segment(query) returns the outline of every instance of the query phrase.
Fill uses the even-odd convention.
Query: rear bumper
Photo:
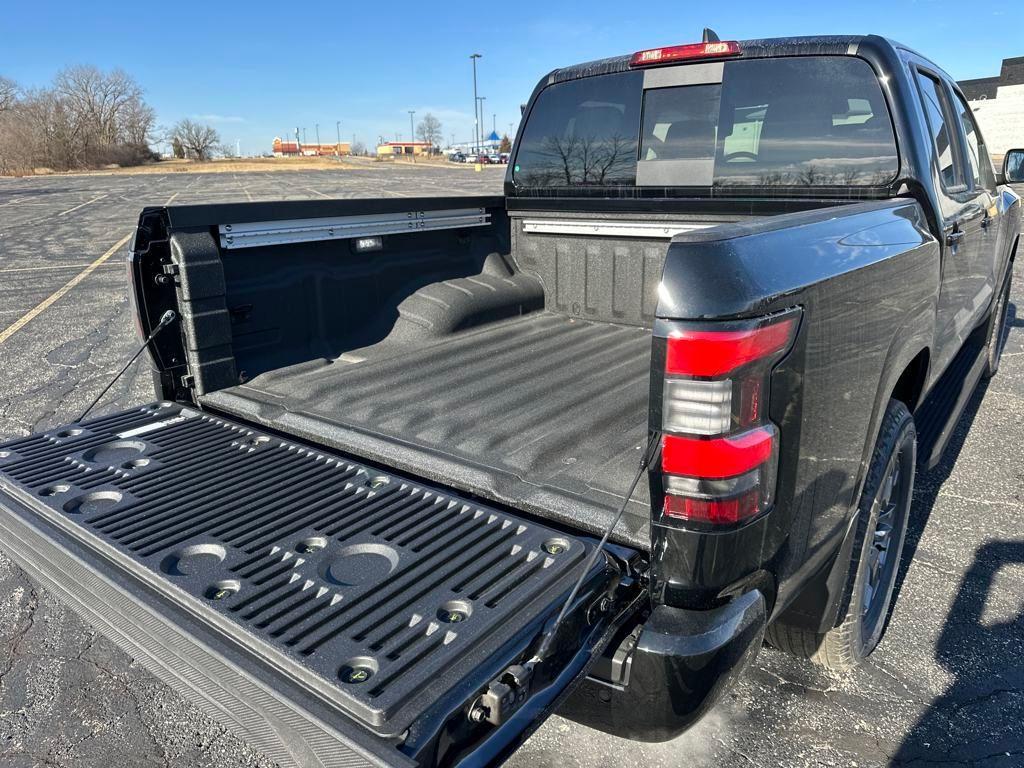
[[[649,742],[665,741],[676,737],[699,720],[719,699],[758,652],[767,622],[764,596],[755,589],[716,609],[707,611],[692,611],[663,605],[656,607],[638,635],[627,639],[606,669],[609,679],[588,676],[562,707],[560,714],[620,737]]]

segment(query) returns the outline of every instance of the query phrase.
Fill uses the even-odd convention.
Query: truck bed
[[[417,473],[497,501],[596,532],[602,530],[617,509],[635,471],[646,436],[651,332],[645,328],[586,321],[542,311],[447,336],[428,345],[411,345],[394,338],[333,358],[303,363],[262,373],[244,384],[203,395],[203,404],[287,432],[348,450],[398,469]],[[646,487],[640,484],[613,538],[642,547],[648,546],[649,505]]]
[[[142,603],[160,614],[167,605],[207,628],[215,647],[263,670],[257,679],[284,676],[303,698],[325,703],[361,725],[357,731],[384,742],[402,733],[451,687],[497,674],[511,648],[528,641],[579,573],[591,545],[583,540],[294,441],[285,440],[179,405],[161,403],[0,444],[0,504],[9,512],[23,508],[24,529],[2,531],[6,543],[26,567],[53,571],[52,559],[21,535],[48,525],[69,539],[64,549],[103,560],[102,573],[148,594]],[[135,635],[148,630],[138,620],[128,623]]]

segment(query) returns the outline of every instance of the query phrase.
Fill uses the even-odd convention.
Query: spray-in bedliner
[[[577,576],[591,544],[560,532],[329,453],[246,428],[196,410],[165,402],[0,444],[0,489],[29,502],[59,525],[247,645],[252,653],[279,667],[381,734],[399,734],[448,687],[482,664],[544,616]]]
[[[329,361],[301,364],[264,373],[243,384],[202,395],[201,401],[222,412],[346,451],[599,535],[615,516],[647,442],[651,344],[650,329],[580,320],[546,312],[538,312],[448,336],[421,348],[387,341]],[[611,539],[633,546],[649,547],[651,514],[646,484],[640,485]]]

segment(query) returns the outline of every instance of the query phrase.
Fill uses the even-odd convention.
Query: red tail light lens
[[[757,428],[735,436],[710,439],[692,438],[670,435],[663,436],[662,459],[663,470],[668,473],[702,478],[717,479],[735,476],[749,471],[761,465],[769,459],[776,439],[777,431],[773,426]]]
[[[709,526],[726,526],[744,523],[766,511],[773,501],[779,438],[778,428],[767,419],[766,407],[771,371],[790,349],[796,334],[800,311],[796,310],[754,322],[723,325],[719,328],[705,324],[697,328],[679,323],[667,333],[662,408],[662,468],[665,490],[662,518]]]
[[[666,374],[699,377],[717,377],[727,374],[744,365],[771,356],[789,347],[796,318],[786,318],[776,323],[748,329],[732,331],[678,330],[668,337],[666,360]]]
[[[712,42],[688,44],[643,50],[633,54],[630,61],[630,67],[635,67],[651,66],[670,63],[678,61],[717,58],[739,55],[741,51],[739,44],[734,41]]]
[[[669,517],[700,523],[725,526],[737,524],[758,514],[761,495],[755,490],[730,499],[705,499],[675,496],[665,496],[664,514]]]

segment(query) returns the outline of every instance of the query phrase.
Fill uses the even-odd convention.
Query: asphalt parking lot
[[[942,465],[918,480],[899,598],[884,642],[862,670],[838,678],[766,647],[736,688],[700,726],[672,743],[650,745],[620,740],[554,717],[509,761],[512,766],[613,766],[1024,765],[1024,312],[1024,261],[1018,261],[1010,315],[1011,330],[1000,374],[975,395]],[[132,354],[135,344],[123,266],[128,236],[143,205],[282,199],[498,193],[501,170],[370,165],[350,170],[260,173],[76,176],[0,180],[0,440],[72,421]],[[260,766],[269,762],[165,687],[114,646],[30,582],[7,558],[0,554],[0,766]],[[117,383],[97,412],[110,411],[151,400],[149,373],[137,368]]]

